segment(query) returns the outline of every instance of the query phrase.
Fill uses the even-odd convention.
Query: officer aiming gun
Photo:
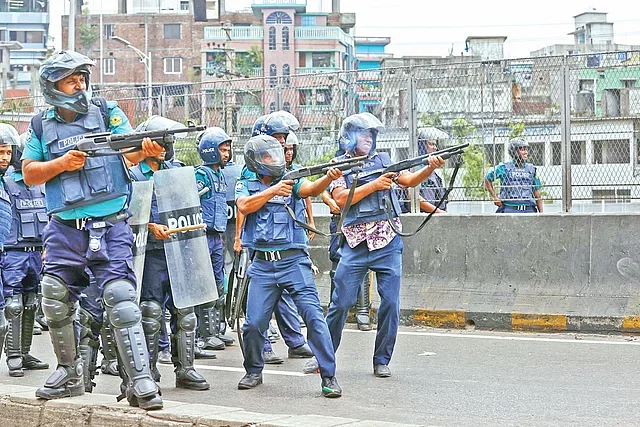
[[[77,150],[85,152],[91,157],[115,155],[139,151],[141,149],[143,139],[147,137],[164,147],[166,147],[174,143],[176,139],[175,134],[191,132],[197,132],[205,130],[207,126],[201,125],[192,125],[182,127],[169,129],[139,132],[126,134],[100,133],[84,135],[77,145]],[[123,149],[130,149],[125,151],[117,151]]]
[[[343,171],[362,166],[367,158],[367,155],[363,155],[333,162],[330,162],[312,166],[304,167],[289,171],[282,178],[282,180],[294,180],[320,174],[325,174],[329,169],[334,168],[339,169]]]
[[[464,153],[464,149],[468,147],[470,143],[466,143],[454,146],[423,155],[413,158],[394,163],[385,168],[382,173],[394,172],[398,172],[418,166],[424,165],[428,165],[429,161],[429,157],[438,156],[445,160],[453,156]]]

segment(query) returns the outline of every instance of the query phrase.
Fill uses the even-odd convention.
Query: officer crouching
[[[238,389],[251,389],[262,383],[264,333],[267,329],[275,306],[284,289],[291,295],[307,327],[309,345],[317,358],[322,380],[322,395],[330,398],[342,396],[342,391],[335,377],[335,354],[316,288],[307,247],[308,239],[305,230],[296,223],[284,206],[289,204],[299,221],[304,221],[304,198],[318,195],[334,180],[342,175],[341,171],[333,168],[323,177],[314,182],[303,180],[279,180],[285,174],[285,158],[283,148],[275,138],[265,135],[251,137],[245,146],[244,157],[247,168],[257,176],[239,180],[236,186],[236,202],[238,210],[246,216],[242,238],[243,244],[254,252],[254,259],[248,271],[251,281],[248,291],[246,320],[243,329],[245,375],[238,384]]]

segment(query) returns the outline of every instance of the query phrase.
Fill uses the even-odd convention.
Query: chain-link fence
[[[465,142],[471,143],[449,199],[459,212],[478,212],[477,206],[492,206],[491,199],[484,187],[484,177],[491,168],[510,160],[507,141],[516,136],[523,136],[529,143],[528,161],[535,165],[542,185],[541,194],[546,203],[557,211],[640,210],[640,191],[638,185],[640,170],[638,130],[640,115],[640,52],[613,52],[596,54],[477,62],[453,62],[444,57],[439,63],[347,72],[325,72],[317,68],[297,68],[298,74],[275,75],[277,70],[268,70],[269,77],[234,78],[203,76],[203,83],[154,86],[150,94],[143,81],[138,87],[100,89],[93,94],[116,100],[134,126],[146,119],[150,111],[185,123],[189,121],[223,127],[234,139],[234,160],[242,162],[242,145],[249,138],[254,121],[260,116],[279,109],[290,111],[300,120],[298,163],[307,164],[326,161],[335,155],[337,135],[341,121],[350,114],[369,110],[384,123],[386,129],[377,139],[378,150],[388,152],[395,161],[422,154],[424,148],[417,145],[417,128],[424,126],[435,126],[450,135],[448,141],[439,141],[440,147]],[[46,107],[40,96],[3,101],[0,119],[11,122],[23,132],[34,113]],[[189,164],[199,163],[192,137],[180,140],[176,148],[179,158]],[[445,181],[451,176],[452,165],[447,164],[441,173]]]

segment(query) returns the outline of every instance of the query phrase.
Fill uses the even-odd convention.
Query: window
[[[291,104],[288,102],[284,102],[283,105],[283,110],[287,112],[291,112]]]
[[[290,67],[288,64],[284,64],[283,67],[282,73],[283,77],[283,84],[286,88],[287,87],[290,85]]]
[[[316,104],[319,105],[330,105],[332,97],[331,96],[331,90],[329,89],[317,89],[316,92]]]
[[[180,3],[180,10],[183,11],[188,11],[189,9],[189,1],[187,0],[181,0]]]
[[[207,75],[214,75],[215,73],[222,72],[226,69],[226,55],[222,52],[206,52],[206,69]]]
[[[276,111],[276,104],[275,102],[271,102],[269,107],[270,113],[272,113]]]
[[[104,75],[114,75],[115,73],[115,59],[113,58],[104,58],[103,61],[103,71]]]
[[[553,141],[551,142],[552,154],[552,165],[561,165],[561,159],[562,153],[561,146],[561,142],[557,141]]]
[[[291,18],[287,13],[279,11],[271,13],[266,20],[266,24],[291,24],[293,23]]]
[[[607,141],[593,141],[593,164],[625,164],[630,162],[630,145],[628,140],[611,140]]]
[[[301,19],[301,26],[316,26],[316,16],[302,16]]]
[[[487,162],[492,166],[498,165],[499,163],[503,161],[504,154],[504,144],[486,144],[483,146],[484,150],[484,157]]]
[[[592,189],[592,195],[593,203],[600,203],[604,201],[606,203],[630,203],[631,190],[622,188],[620,189]]]
[[[269,31],[269,50],[276,50],[276,31],[275,27],[270,27],[268,31]]]
[[[625,88],[632,88],[636,87],[636,79],[630,78],[624,78],[626,79],[621,79],[622,87]]]
[[[300,89],[298,90],[299,96],[299,105],[311,105],[312,103],[312,89]]]
[[[586,145],[585,141],[571,141],[571,164],[586,164]]]
[[[528,151],[528,162],[538,166],[544,166],[545,156],[545,150],[544,143],[539,142],[537,143],[530,143]]]
[[[206,92],[206,100],[205,98],[206,107],[211,108],[219,108],[223,106],[224,95],[221,90],[210,90]]]
[[[270,67],[270,75],[269,86],[272,88],[276,86],[277,84],[277,67],[275,64],[271,64]]]
[[[115,34],[115,25],[113,24],[104,24],[103,29],[103,37],[105,40],[112,39],[112,38]]]
[[[16,41],[22,43],[43,43],[44,39],[44,33],[41,31],[9,31],[9,41]]]
[[[289,27],[284,27],[282,30],[282,50],[289,50]]]
[[[164,39],[181,39],[181,24],[164,24]]]
[[[316,68],[321,67],[335,67],[335,55],[331,52],[320,52],[316,53],[312,53],[312,67]]]
[[[182,74],[182,58],[178,57],[168,57],[164,59],[164,74]]]

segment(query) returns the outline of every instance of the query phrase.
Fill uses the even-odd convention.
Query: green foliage
[[[195,166],[200,165],[202,161],[199,155],[193,138],[183,138],[177,140],[174,144],[174,148],[177,159],[183,162],[187,166]]]
[[[481,146],[472,144],[465,151],[463,157],[465,172],[462,178],[466,196],[472,199],[484,199],[484,171],[488,165],[484,161],[483,151]],[[477,128],[472,124],[463,118],[453,119],[452,126],[452,133],[455,139],[457,139],[457,143],[463,143],[465,139],[477,137]]]
[[[235,58],[235,71],[241,74],[246,75],[250,75],[253,69],[262,67],[263,57],[263,52],[258,45],[253,45],[248,52],[244,53],[236,53]]]
[[[331,151],[328,151],[320,157],[310,160],[303,165],[306,166],[311,166],[329,162],[330,161],[335,157],[334,155],[335,153]],[[307,178],[308,180],[313,181],[317,180],[317,179],[322,177],[322,175],[315,175],[317,176],[312,176]]]
[[[422,127],[433,126],[437,128],[442,128],[442,122],[441,115],[440,111],[435,113],[426,113],[422,114],[420,121],[420,126]]]
[[[88,52],[90,51],[93,44],[98,38],[98,30],[95,25],[81,24],[78,27],[79,40]]]
[[[510,139],[523,136],[525,127],[525,123],[522,121],[517,123],[511,122],[507,125],[510,129],[509,138]]]
[[[476,134],[477,130],[475,126],[467,121],[467,120],[463,118],[459,118],[452,121],[452,132],[454,137],[461,143],[463,139],[470,135]]]

